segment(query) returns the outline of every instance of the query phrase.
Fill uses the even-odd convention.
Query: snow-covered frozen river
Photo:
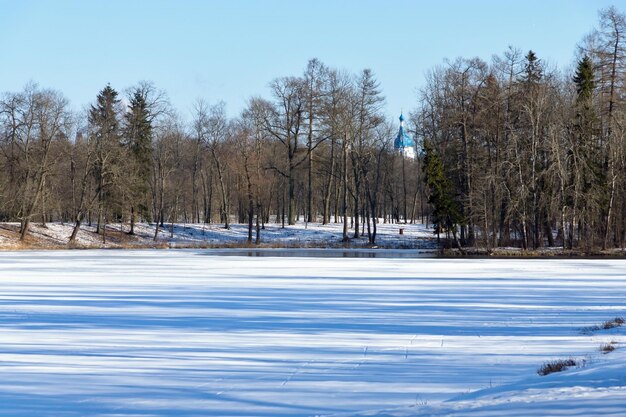
[[[307,416],[357,413],[366,410],[407,407],[417,415],[421,407],[429,407],[459,395],[536,376],[537,367],[550,358],[589,356],[609,335],[580,333],[580,329],[624,314],[626,299],[626,260],[527,260],[356,258],[209,256],[202,250],[157,250],[135,251],[96,250],[86,251],[0,252],[0,416]]]

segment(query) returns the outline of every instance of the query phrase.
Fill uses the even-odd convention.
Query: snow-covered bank
[[[368,417],[441,417],[445,416],[466,417],[472,416],[503,417],[601,416],[613,416],[618,417],[626,415],[626,352],[623,347],[604,357],[595,351],[586,356],[586,365],[574,369],[546,376],[530,375],[515,382],[458,396],[444,402],[432,404],[424,403],[401,408],[353,413],[334,414],[333,416]],[[624,340],[624,331],[612,332],[612,339]]]
[[[128,235],[129,224],[108,225],[105,244],[102,236],[96,233],[95,226],[82,225],[73,247],[89,248],[188,247],[237,247],[246,246],[248,233],[247,224],[232,224],[228,230],[219,224],[168,224],[160,229],[158,239],[154,240],[155,224],[140,223],[136,225],[134,235]],[[267,224],[261,232],[261,247],[368,247],[367,233],[358,239],[352,239],[346,245],[342,241],[342,223],[323,224],[300,222],[292,226],[273,223]],[[38,224],[32,224],[28,238],[23,244],[19,242],[19,223],[0,223],[0,249],[10,249],[31,248],[38,249],[57,248],[66,248],[73,228],[73,224],[49,223],[44,227]],[[377,233],[376,246],[384,248],[412,248],[431,249],[436,248],[436,242],[431,229],[422,224],[388,224],[382,223],[377,225]],[[351,230],[350,237],[355,233]]]
[[[622,415],[626,414],[624,337],[621,328],[587,334],[579,331],[626,312],[626,260],[339,259],[206,256],[203,250],[161,251],[130,251],[0,252],[0,416],[294,416],[333,415],[406,416],[445,415]],[[588,366],[542,377],[535,374],[544,361],[570,357],[586,360]],[[619,349],[605,356],[598,352],[600,344],[616,340]],[[601,413],[587,413],[595,405]]]

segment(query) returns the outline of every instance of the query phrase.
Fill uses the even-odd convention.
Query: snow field
[[[450,415],[548,415],[546,409],[570,414],[602,404],[622,416],[626,410],[624,383],[626,360],[621,349],[604,356],[597,351],[601,343],[623,340],[621,329],[582,334],[579,329],[623,315],[626,296],[626,260],[488,260],[293,258],[210,256],[203,250],[143,251],[90,250],[86,251],[0,252],[0,416],[279,416],[350,415],[387,416]],[[587,360],[587,367],[541,378],[536,370],[544,361],[571,357]]]

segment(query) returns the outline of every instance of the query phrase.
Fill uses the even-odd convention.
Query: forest
[[[187,123],[168,101],[167,94],[151,82],[142,81],[122,91],[108,84],[94,94],[94,102],[82,112],[74,112],[61,92],[30,83],[19,91],[0,94],[0,222],[19,222],[21,239],[27,237],[31,222],[67,222],[75,225],[70,244],[83,224],[94,224],[106,240],[106,223],[124,223],[131,235],[137,222],[155,223],[158,229],[171,222],[200,223],[247,223],[249,242],[261,242],[263,226],[270,221],[290,225],[300,222],[342,222],[344,242],[365,237],[374,246],[378,222],[430,223],[445,245],[488,248],[512,246],[530,249],[549,247],[589,250],[626,247],[626,14],[613,7],[600,11],[597,27],[581,39],[572,53],[574,68],[554,69],[537,53],[512,47],[487,61],[477,58],[455,58],[430,69],[404,127],[415,140],[417,158],[408,158],[393,147],[399,126],[397,119],[387,120],[383,90],[370,68],[354,74],[332,68],[317,59],[310,59],[302,74],[272,79],[267,97],[251,97],[238,117],[228,117],[223,102],[197,99]]]

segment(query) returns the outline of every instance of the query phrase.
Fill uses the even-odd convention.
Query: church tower
[[[400,124],[399,131],[394,142],[394,148],[406,158],[415,159],[416,157],[415,142],[411,137],[404,129],[404,116],[401,114],[399,118]]]

